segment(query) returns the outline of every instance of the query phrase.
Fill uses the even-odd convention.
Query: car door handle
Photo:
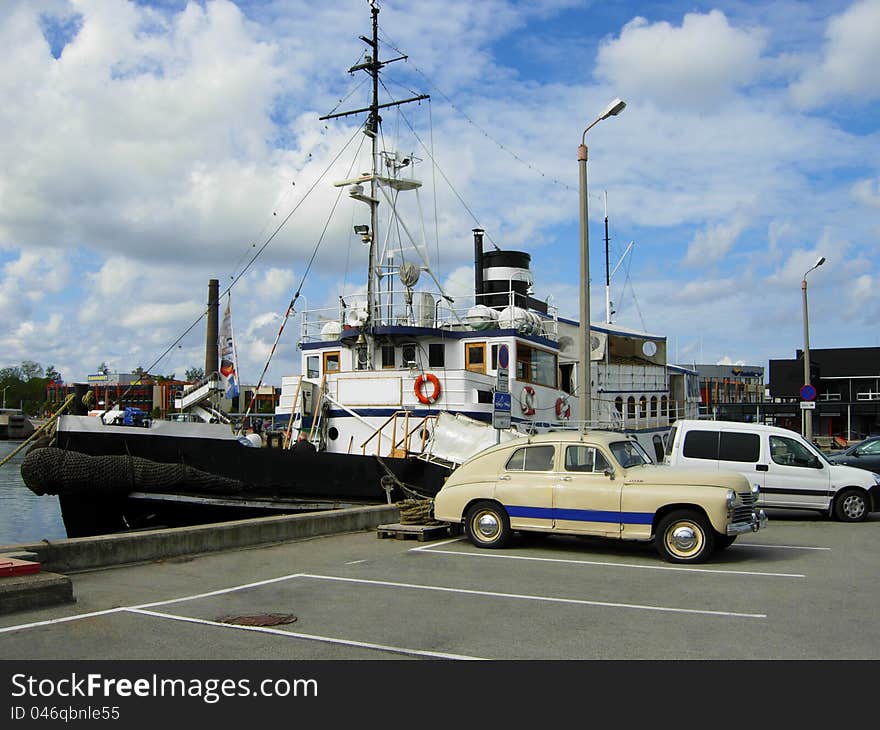
[[[512,478],[508,475],[502,475],[498,477],[500,481],[508,481]]]
[[[769,470],[769,466],[765,464],[758,464],[754,467],[756,471],[767,471]]]
[[[568,482],[572,480],[572,477],[570,476],[562,476],[561,478],[560,476],[560,481],[563,481]]]

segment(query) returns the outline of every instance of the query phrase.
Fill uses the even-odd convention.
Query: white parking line
[[[775,545],[747,542],[736,543],[730,547],[756,547],[767,548],[784,549],[807,550],[831,551],[831,547],[803,546],[779,545]]]
[[[121,612],[127,610],[124,606],[110,609],[52,619],[0,628],[0,634],[10,632],[69,622],[77,620],[96,617]]]
[[[453,551],[434,549],[427,547],[412,548],[410,552],[421,552],[429,554],[461,556],[467,557],[488,558],[569,564],[630,568],[637,569],[674,571],[700,573],[754,576],[791,578],[805,578],[805,574],[799,574],[753,571],[746,571],[662,565],[653,565],[555,558],[548,558],[533,556],[524,556],[486,552]]]
[[[619,608],[627,608],[637,610],[744,618],[768,618],[764,613],[746,613],[683,608],[653,605],[620,603],[524,594],[516,594],[417,584],[403,583],[312,574],[301,574],[300,577],[321,580],[345,582],[396,588],[401,588],[490,597],[589,606]]]
[[[267,627],[237,625],[202,619],[158,612],[132,608],[125,610],[131,613],[184,622],[211,626],[226,629],[236,629],[292,638],[383,651],[413,656],[420,656],[438,659],[471,660],[480,660],[484,658],[465,655],[437,652],[364,642],[317,635],[306,634]]]

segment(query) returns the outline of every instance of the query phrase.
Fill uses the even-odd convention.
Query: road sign
[[[804,384],[800,389],[800,394],[801,398],[805,401],[814,401],[816,397],[817,393],[815,387],[809,384]]]
[[[509,371],[505,368],[498,368],[496,379],[495,392],[504,393],[509,393]]]
[[[499,392],[495,392],[493,398],[493,427],[497,429],[505,429],[511,427],[511,412],[512,398],[510,393]]]
[[[506,370],[509,366],[509,349],[507,345],[503,344],[499,346],[498,355],[498,367]]]
[[[813,410],[817,407],[815,401],[800,401],[800,410]]]

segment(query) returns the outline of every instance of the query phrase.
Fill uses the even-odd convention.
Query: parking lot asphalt
[[[707,564],[681,567],[661,561],[651,545],[575,537],[519,538],[504,550],[479,550],[460,537],[427,542],[378,538],[375,531],[321,537],[270,546],[72,574],[76,604],[0,616],[0,654],[6,659],[433,659],[880,659],[880,623],[876,619],[880,596],[875,556],[880,552],[880,514],[858,524],[842,524],[813,513],[768,510],[768,529],[742,537]],[[285,616],[288,623],[247,627],[226,623],[230,618],[276,616]]]

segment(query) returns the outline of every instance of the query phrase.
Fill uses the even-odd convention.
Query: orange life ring
[[[441,392],[441,386],[437,377],[431,373],[423,373],[416,378],[414,384],[414,392],[419,401],[423,404],[431,404],[437,401]],[[432,389],[430,394],[426,395],[423,390],[423,386],[425,382],[431,383]]]
[[[523,387],[523,395],[520,400],[521,409],[523,414],[527,416],[534,415],[536,411],[535,406],[535,401],[536,397],[534,388],[529,385]]]
[[[561,397],[556,400],[555,409],[557,417],[563,420],[567,420],[571,418],[571,407],[567,400]]]

